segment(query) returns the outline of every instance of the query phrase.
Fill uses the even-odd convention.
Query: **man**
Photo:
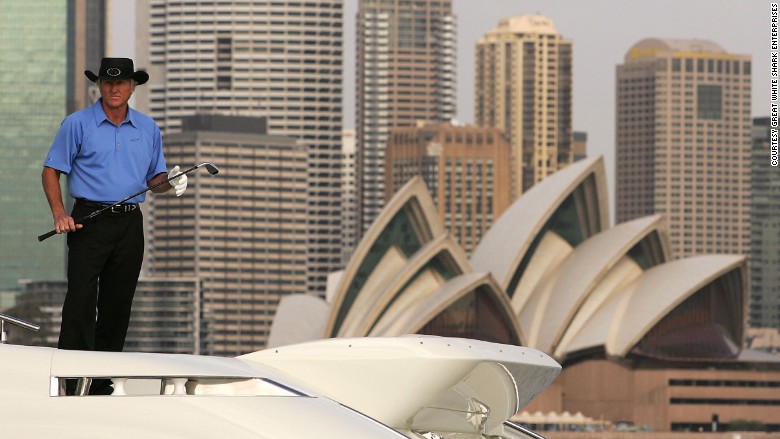
[[[76,350],[122,351],[129,322],[132,301],[142,263],[144,247],[143,220],[138,204],[145,200],[145,192],[121,205],[105,211],[85,224],[77,224],[74,220],[178,174],[178,166],[167,172],[160,129],[152,119],[129,107],[128,102],[136,86],[146,83],[150,77],[144,71],[134,71],[133,60],[126,58],[103,58],[97,75],[87,69],[84,74],[99,86],[101,98],[93,105],[70,115],[64,119],[43,165],[42,184],[53,216],[55,232],[68,234],[68,288],[63,308],[58,348]],[[152,190],[161,193],[174,188],[178,197],[187,187],[187,175],[182,175]],[[65,211],[59,181],[62,173],[67,175],[68,192],[76,200],[70,215]],[[94,383],[90,393],[110,393],[108,382]]]

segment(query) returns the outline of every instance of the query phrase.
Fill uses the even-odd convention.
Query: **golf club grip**
[[[38,240],[39,242],[44,240],[56,234],[57,234],[56,230],[52,230],[44,234],[38,236]]]

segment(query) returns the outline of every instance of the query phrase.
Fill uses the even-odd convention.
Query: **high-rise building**
[[[43,160],[64,117],[85,104],[80,100],[86,79],[81,66],[102,55],[104,36],[105,10],[104,2],[81,0],[44,0],[34,4],[21,0],[5,0],[0,3],[0,104],[0,205],[4,206],[0,219],[0,240],[2,247],[0,254],[0,290],[14,293],[19,290],[18,279],[65,279],[65,241],[61,235],[39,244],[35,237],[53,228],[53,220],[41,187],[40,176]]]
[[[428,126],[395,128],[390,132],[386,154],[386,174],[385,195],[386,201],[414,176],[422,176],[437,208],[439,217],[445,228],[458,241],[468,254],[475,248],[484,234],[511,203],[511,171],[507,165],[511,155],[511,148],[499,131],[490,127],[456,126],[448,124],[426,125]]]
[[[633,45],[626,55],[624,64],[617,66],[616,103],[616,219],[618,223],[653,214],[665,214],[670,228],[670,240],[676,257],[715,253],[749,254],[750,248],[751,64],[750,56],[729,53],[711,41],[646,39]]]
[[[356,212],[357,208],[356,200],[356,142],[354,130],[345,130],[342,135],[342,238],[342,260],[345,266],[348,262],[357,243],[357,216]]]
[[[780,331],[780,255],[780,171],[777,167],[777,150],[772,156],[770,136],[770,117],[753,119],[753,142],[751,172],[751,236],[750,279],[751,294],[749,316],[749,324],[755,328],[775,328]],[[773,166],[773,156],[775,161]]]
[[[236,0],[228,2],[200,1],[175,2],[159,0],[138,0],[138,63],[150,73],[149,83],[137,90],[138,108],[148,113],[159,123],[165,135],[180,132],[182,117],[198,113],[267,117],[269,134],[298,138],[307,146],[309,155],[308,186],[308,290],[324,294],[328,273],[341,268],[340,218],[341,212],[340,170],[342,118],[342,76],[343,0]]]
[[[358,239],[367,230],[383,207],[384,188],[385,150],[389,130],[394,127],[413,126],[419,121],[438,122],[449,122],[455,115],[456,94],[455,89],[456,53],[455,17],[452,13],[452,0],[428,1],[382,0],[359,0],[357,17],[356,92],[356,122],[358,225]]]
[[[69,95],[67,103],[67,113],[71,113],[84,108],[94,103],[100,96],[100,92],[97,86],[83,74],[85,70],[96,71],[100,64],[102,57],[109,55],[109,46],[108,33],[111,25],[108,12],[110,8],[111,2],[102,0],[68,0],[69,14],[72,18],[71,31],[72,38],[69,43],[72,47],[73,56],[68,56],[68,74],[72,76],[73,88],[69,90]],[[130,56],[127,54],[111,54],[115,56]]]
[[[572,161],[575,162],[587,158],[587,132],[573,131],[572,154]]]
[[[512,196],[515,198],[552,173],[572,163],[572,41],[561,38],[551,20],[542,16],[535,15],[514,17],[500,21],[497,27],[476,42],[475,63],[475,120],[477,125],[495,127],[502,131],[512,147],[512,167],[515,184]]]
[[[155,220],[149,225],[155,245],[150,265],[154,277],[195,278],[200,280],[202,325],[208,331],[201,333],[200,353],[214,355],[235,356],[264,348],[280,297],[289,294],[307,293],[306,266],[308,251],[307,197],[308,149],[300,140],[266,134],[266,121],[262,118],[210,115],[182,117],[181,132],[164,136],[166,159],[172,163],[193,163],[212,162],[221,169],[217,176],[198,171],[190,174],[188,189],[181,197],[163,196],[155,199]]]

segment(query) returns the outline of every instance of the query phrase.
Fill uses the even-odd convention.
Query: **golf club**
[[[77,224],[82,223],[87,220],[95,217],[105,211],[121,204],[135,197],[181,176],[204,166],[210,175],[215,175],[220,171],[213,163],[204,162],[190,168],[164,180],[127,197],[113,204],[104,207],[74,221]],[[52,230],[44,234],[38,236],[38,242],[42,241],[56,234],[57,234],[56,230]]]

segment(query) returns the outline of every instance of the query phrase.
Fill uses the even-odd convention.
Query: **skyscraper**
[[[201,1],[174,2],[158,0],[139,0],[137,5],[141,53],[136,54],[139,67],[147,69],[151,76],[149,84],[138,89],[138,108],[147,111],[160,125],[165,135],[180,131],[182,117],[199,113],[267,117],[269,134],[301,139],[308,148],[309,159],[308,184],[308,288],[311,292],[324,294],[328,273],[341,268],[340,222],[341,216],[340,168],[342,117],[342,41],[343,33],[342,0],[306,0],[264,1],[238,0],[227,2]]]
[[[671,241],[675,257],[714,253],[748,254],[750,250],[751,61],[749,56],[731,54],[711,41],[646,39],[633,45],[626,55],[624,64],[617,66],[616,102],[616,218],[618,223],[653,214],[664,214],[669,224]]]
[[[3,250],[0,254],[0,291],[19,290],[18,279],[65,279],[65,241],[60,235],[40,244],[34,237],[53,228],[53,220],[39,181],[42,162],[64,117],[84,104],[78,86],[83,90],[86,79],[80,66],[102,55],[104,36],[104,2],[81,0],[46,0],[33,4],[19,0],[5,0],[0,3],[0,110],[0,205],[4,206],[0,219],[0,240]]]
[[[71,27],[69,45],[72,45],[72,55],[68,57],[68,73],[73,86],[69,91],[67,111],[69,113],[82,109],[92,104],[99,98],[100,94],[98,87],[84,75],[84,71],[89,69],[93,71],[99,67],[102,57],[107,56],[107,48],[109,44],[107,36],[110,29],[110,24],[108,18],[108,11],[111,3],[103,0],[70,0],[68,3]],[[115,56],[128,56],[125,54],[118,54]]]
[[[165,135],[166,160],[178,163],[195,163],[211,161],[222,169],[218,175],[210,176],[205,172],[190,174],[189,187],[182,197],[160,197],[156,200],[155,219],[150,226],[155,245],[151,266],[153,277],[183,277],[200,279],[202,327],[209,332],[200,335],[200,352],[213,355],[233,356],[259,350],[265,346],[277,305],[284,294],[306,294],[307,222],[307,147],[296,139],[266,134],[264,118],[220,116],[191,116],[182,118],[182,132]]]
[[[572,42],[562,38],[555,29],[552,21],[546,17],[534,15],[514,17],[500,21],[497,26],[476,43],[475,68],[475,120],[477,125],[495,127],[502,131],[512,147],[512,167],[515,184],[512,196],[515,198],[552,173],[572,163]]]
[[[387,201],[414,176],[422,176],[437,208],[440,221],[469,255],[484,234],[511,203],[511,171],[507,165],[511,155],[511,148],[498,130],[490,127],[456,126],[449,124],[437,124],[417,127],[403,127],[391,129],[386,154],[386,176],[385,197]]]
[[[452,12],[452,1],[359,0],[357,18],[356,91],[357,172],[358,238],[366,231],[383,207],[385,147],[389,130],[394,127],[415,125],[417,121],[450,121],[455,115],[455,79],[456,63],[455,18]]]
[[[355,130],[345,130],[342,135],[342,228],[342,260],[345,266],[348,262],[357,243],[357,220],[356,179]]]
[[[775,328],[780,330],[780,272],[778,268],[780,264],[780,171],[771,164],[770,117],[753,119],[753,142],[751,172],[751,233],[750,282],[751,292],[749,322],[753,328]]]

